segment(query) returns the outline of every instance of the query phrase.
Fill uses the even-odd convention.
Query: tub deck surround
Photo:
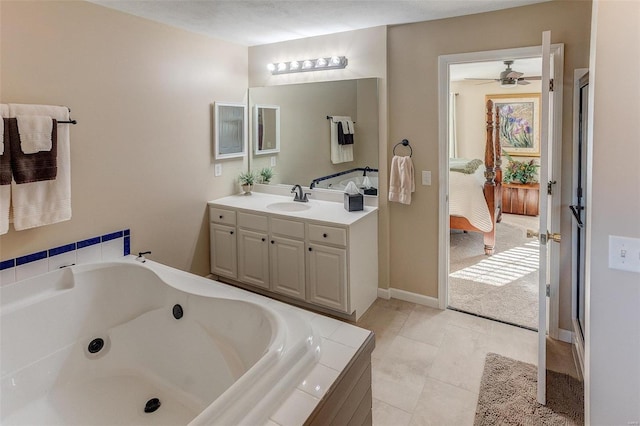
[[[367,206],[361,211],[350,212],[344,209],[344,203],[312,199],[308,202],[293,202],[293,195],[288,196],[255,192],[250,195],[233,195],[209,202],[211,272],[217,279],[294,304],[350,320],[357,321],[377,298],[378,284],[378,207]]]
[[[236,288],[150,261],[142,264],[129,255],[121,260],[73,266],[0,287],[2,339],[1,362],[2,369],[0,424],[188,424],[195,425],[228,424],[303,424],[312,413],[326,412],[327,398],[333,395],[355,358],[368,360],[361,347],[371,346],[372,335],[369,331]],[[144,413],[145,402],[158,397],[162,406],[154,413]],[[103,339],[104,348],[96,353],[89,353],[88,343],[97,338]],[[172,313],[175,304],[181,304],[184,315],[177,320]]]

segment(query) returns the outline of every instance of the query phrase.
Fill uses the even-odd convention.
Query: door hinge
[[[554,91],[554,80],[553,78],[549,80],[549,91],[552,92]]]
[[[551,293],[550,295],[551,291],[550,288],[550,284],[546,284],[546,296],[549,297],[550,297]]]
[[[554,181],[548,181],[547,188],[547,193],[548,195],[552,195],[552,185],[555,185],[557,183],[554,179]]]

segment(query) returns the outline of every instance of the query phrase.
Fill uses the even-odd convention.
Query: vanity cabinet
[[[343,221],[339,223],[330,223],[314,218],[290,216],[262,211],[215,204],[217,200],[210,203],[211,241],[211,273],[229,280],[233,284],[248,288],[290,302],[319,309],[356,320],[364,313],[377,297],[377,211],[357,216],[346,213],[340,203],[333,203]],[[325,212],[318,212],[318,218],[331,217]]]

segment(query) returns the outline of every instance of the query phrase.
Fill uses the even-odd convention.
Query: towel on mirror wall
[[[391,164],[389,189],[389,193],[388,197],[390,202],[397,202],[409,205],[411,202],[412,193],[415,192],[414,167],[410,156],[393,156]]]
[[[343,120],[351,120],[351,118],[347,116],[333,116],[330,122],[330,156],[332,164],[337,164],[345,162],[350,162],[354,160],[353,151],[353,144],[349,145],[340,145],[338,135],[338,124]]]
[[[347,131],[345,132],[344,130],[345,126],[342,121],[337,123],[338,131],[338,141],[339,145],[352,145],[354,141],[353,138],[353,134],[349,132],[348,128],[349,129],[348,125],[346,125]]]

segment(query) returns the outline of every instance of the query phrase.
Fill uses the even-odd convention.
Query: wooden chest
[[[507,213],[534,216],[538,216],[539,212],[539,183],[524,184],[508,183],[502,183],[502,209],[503,213]]]

